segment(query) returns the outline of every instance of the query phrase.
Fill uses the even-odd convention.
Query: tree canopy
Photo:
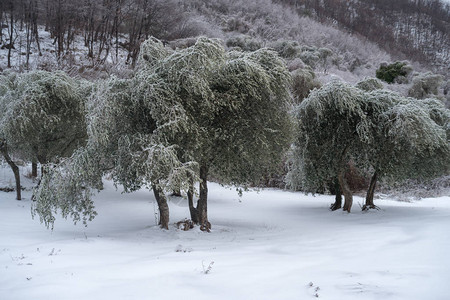
[[[8,92],[4,94],[4,100],[9,104],[2,120],[2,131],[9,145],[15,148],[25,160],[36,160],[44,164],[60,156],[69,156],[73,150],[83,143],[86,135],[83,91],[79,83],[62,72],[35,71],[27,73],[16,75],[14,84],[10,85]]]
[[[164,122],[165,140],[180,147],[184,159],[190,158],[199,164],[201,181],[199,203],[195,210],[191,205],[192,219],[199,219],[202,228],[209,229],[206,205],[207,190],[206,183],[208,174],[213,174],[221,183],[243,185],[256,182],[279,162],[290,140],[290,119],[288,113],[291,103],[289,92],[290,76],[283,61],[272,50],[260,49],[253,52],[226,51],[218,40],[199,38],[194,46],[172,52],[167,51],[158,40],[152,39],[146,42],[142,49],[140,59],[142,66],[136,77],[141,77],[140,83],[145,95],[162,103],[157,106],[174,108],[173,120]]]
[[[335,177],[339,178],[339,183],[346,199],[344,210],[350,211],[352,196],[344,176],[347,164],[351,161],[361,168],[374,173],[365,204],[373,208],[373,192],[378,176],[388,176],[398,181],[408,178],[427,178],[448,172],[450,153],[448,133],[449,119],[449,112],[439,101],[430,99],[422,101],[403,97],[395,93],[379,90],[366,92],[335,80],[321,89],[313,91],[296,109],[296,137],[292,150],[291,169],[287,179],[291,186],[309,192],[316,192],[328,181]]]

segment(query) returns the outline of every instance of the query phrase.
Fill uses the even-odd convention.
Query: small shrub
[[[378,70],[377,68],[376,75],[377,78],[389,83],[394,83],[394,81],[400,83],[407,83],[407,76],[412,72],[412,68],[406,61],[400,62],[398,61],[388,65],[386,64],[381,64]]]
[[[383,89],[383,85],[380,80],[379,80],[375,78],[366,78],[356,84],[356,87],[364,91],[365,91],[369,92],[374,90]]]
[[[290,72],[294,71],[298,69],[302,69],[307,68],[309,67],[299,58],[295,58],[295,59],[288,61],[287,64],[288,69]]]
[[[232,37],[226,40],[226,46],[230,48],[237,47],[244,51],[255,51],[261,48],[262,48],[262,43],[259,41],[248,36],[244,35],[243,35]]]
[[[226,23],[226,26],[225,31],[231,32],[234,31],[245,34],[246,33],[250,30],[250,26],[246,21],[241,18],[237,17],[233,17],[229,19],[228,19]]]
[[[438,89],[440,85],[441,85],[443,81],[443,77],[440,75],[427,72],[428,73],[421,74],[417,76],[413,79],[413,86],[409,89],[408,94],[409,97],[413,97],[418,99],[422,99],[426,98],[431,95],[438,95]]]
[[[292,92],[294,99],[297,104],[301,103],[309,94],[313,89],[321,87],[321,83],[317,80],[314,72],[308,68],[303,69],[298,69],[293,72],[292,77]]]
[[[311,47],[305,46],[307,47],[302,47],[302,52],[300,56],[303,62],[309,66],[314,69],[320,60],[320,54],[317,49],[318,48]]]
[[[293,59],[297,57],[301,54],[302,50],[298,42],[289,40],[285,41],[277,42],[271,45],[274,50],[282,57],[288,59]]]

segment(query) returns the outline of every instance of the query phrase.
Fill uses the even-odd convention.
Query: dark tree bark
[[[7,57],[7,67],[10,68],[11,68],[11,53],[14,43],[13,39],[14,29],[14,6],[13,1],[10,1],[10,19],[9,38],[9,45]]]
[[[339,184],[341,188],[345,198],[343,210],[348,212],[350,213],[353,201],[353,198],[352,193],[349,187],[345,178],[345,171],[341,171],[338,176]]]
[[[207,184],[208,168],[204,166],[200,166],[200,186],[199,193],[200,191],[199,199],[197,203],[197,210],[200,227],[201,231],[207,231],[209,232],[211,228],[211,224],[208,220],[207,211],[207,199],[208,189]]]
[[[370,183],[366,196],[366,199],[365,204],[362,209],[362,210],[377,209],[377,206],[375,206],[373,201],[374,197],[374,192],[376,187],[377,179],[378,174],[375,172],[372,177]]]
[[[174,189],[171,195],[172,196],[178,197],[182,197],[181,190],[179,189]]]
[[[38,2],[34,1],[32,15],[32,28],[34,39],[38,49],[39,56],[43,56],[42,55],[39,38],[38,23],[38,10],[37,3]]]
[[[17,200],[21,200],[21,190],[20,175],[18,166],[15,164],[9,155],[7,148],[7,146],[6,141],[2,140],[0,140],[0,151],[11,168],[13,172],[15,177],[16,187],[16,198]]]
[[[37,164],[36,162],[32,162],[32,169],[31,176],[36,178],[38,176],[37,172],[38,174]]]
[[[334,181],[334,187],[335,199],[335,203],[334,203],[330,206],[330,210],[334,211],[340,209],[342,206],[342,193],[339,182],[338,178],[335,178]]]
[[[152,187],[154,194],[156,200],[158,205],[159,210],[160,218],[159,224],[161,228],[166,229],[168,230],[169,220],[169,209],[166,197],[162,188],[155,184],[153,184]]]

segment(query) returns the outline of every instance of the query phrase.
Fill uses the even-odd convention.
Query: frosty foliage
[[[12,148],[21,155],[23,159],[37,161],[44,164],[59,157],[70,156],[73,150],[84,143],[86,134],[84,114],[84,103],[83,92],[78,82],[69,77],[64,72],[55,72],[35,71],[18,75],[12,74],[2,76],[2,101],[8,104],[4,112],[1,126],[4,137]]]
[[[371,165],[380,175],[388,176],[394,181],[400,181],[410,178],[428,179],[448,172],[448,167],[450,151],[446,128],[449,123],[448,112],[443,105],[435,101],[419,101],[409,98],[404,98],[392,93],[375,92],[370,95],[374,104],[386,100],[391,101],[380,112],[376,118],[379,123],[373,128],[374,142],[366,148],[367,158]]]
[[[88,138],[86,146],[78,149],[72,156],[59,164],[49,168],[35,194],[37,201],[34,209],[48,227],[53,226],[54,215],[59,208],[64,218],[69,216],[76,222],[81,220],[85,223],[96,215],[91,197],[94,191],[102,188],[101,180],[104,175],[110,175],[116,184],[121,184],[126,192],[131,192],[144,187],[151,188],[151,184],[155,184],[164,189],[179,189],[186,181],[187,174],[196,168],[194,163],[182,163],[178,160],[176,147],[162,145],[154,133],[157,126],[150,111],[150,105],[145,100],[133,96],[133,80],[125,80],[112,77],[107,80],[99,83],[94,89],[87,105],[87,114],[88,124],[87,128]]]
[[[285,145],[289,139],[283,132],[289,131],[289,120],[286,113],[290,106],[289,87],[289,76],[284,63],[273,51],[262,49],[252,52],[231,51],[227,53],[219,40],[199,38],[193,46],[172,52],[153,66],[153,72],[142,71],[135,77],[140,79],[137,90],[142,91],[143,98],[150,97],[153,103],[159,103],[152,110],[161,138],[180,147],[184,159],[191,157],[201,165],[207,166],[215,176],[228,183],[234,182],[238,183],[261,177],[263,162],[274,160],[279,156],[277,149],[281,144]],[[160,46],[154,41],[152,51]],[[272,144],[271,139],[280,141]],[[250,142],[247,137],[254,137]],[[256,159],[259,163],[253,164]]]
[[[292,104],[289,93],[290,83],[290,75],[284,63],[275,52],[265,49],[261,49],[254,52],[244,53],[231,52],[229,59],[218,71],[213,84],[218,109],[214,114],[214,119],[212,128],[214,140],[210,153],[211,172],[225,183],[233,184],[254,183],[258,182],[264,174],[273,170],[282,160],[283,155],[290,142],[291,132],[291,121],[288,114]]]
[[[7,111],[11,108],[16,97],[15,93],[17,88],[17,73],[13,72],[5,72],[0,75],[0,125],[1,123],[0,130],[0,137],[4,140],[6,137],[5,127],[4,125],[5,120],[3,119],[7,116]]]
[[[108,175],[128,193],[144,187],[151,188],[163,198],[163,190],[188,190],[191,183],[199,178],[199,165],[207,169],[224,183],[245,184],[258,181],[268,171],[280,162],[285,149],[290,141],[291,122],[288,114],[291,104],[289,91],[290,75],[284,63],[275,52],[265,49],[249,52],[234,51],[227,53],[219,40],[204,38],[199,38],[193,46],[177,50],[166,49],[160,41],[153,38],[143,43],[136,73],[132,79],[120,79],[112,77],[88,89],[91,93],[87,105],[87,143],[67,159],[49,169],[35,194],[37,201],[34,209],[46,226],[53,226],[55,211],[61,210],[64,217],[70,216],[75,222],[91,220],[96,215],[91,197],[93,190],[100,189],[102,176]]]
[[[87,221],[91,221],[97,214],[94,208],[94,204],[91,198],[93,193],[92,187],[101,188],[101,174],[97,157],[92,157],[97,153],[88,153],[85,148],[76,151],[71,158],[62,160],[58,165],[49,164],[38,187],[34,191],[34,196],[36,200],[32,205],[32,211],[33,217],[39,216],[41,223],[44,223],[47,228],[53,228],[56,215],[59,211],[64,218],[71,217],[75,223],[81,221],[86,225]]]
[[[358,88],[364,91],[369,92],[374,90],[383,89],[383,85],[380,80],[379,80],[375,78],[365,78],[357,83],[356,86]]]
[[[314,69],[321,67],[324,72],[326,72],[329,65],[334,54],[333,51],[328,48],[324,47],[302,46],[296,41],[292,40],[281,40],[281,41],[272,42],[271,46],[279,55],[289,61],[296,59],[301,59],[302,62],[311,68]]]
[[[432,96],[438,96],[438,89],[443,82],[443,76],[441,75],[431,73],[427,72],[428,73],[420,74],[413,78],[413,83],[411,87],[408,91],[408,96],[413,97],[419,99],[423,99]]]
[[[394,181],[400,181],[412,178],[423,179],[430,178],[449,173],[450,153],[448,127],[450,123],[449,112],[439,101],[429,99],[420,101],[383,90],[375,90],[368,93],[339,82],[333,82],[314,92],[296,108],[297,132],[292,151],[288,181],[293,188],[311,192],[317,191],[328,180],[336,176],[350,159],[361,168],[370,171],[376,171],[378,175]]]
[[[327,180],[335,178],[349,159],[351,153],[360,147],[363,142],[370,139],[369,133],[370,123],[364,109],[366,103],[362,91],[356,88],[338,81],[333,81],[319,89],[313,90],[307,99],[295,108],[295,118],[296,122],[295,137],[289,163],[290,170],[287,176],[287,181],[291,188],[308,192],[314,192],[320,189]]]
[[[292,92],[294,99],[297,104],[301,103],[310,93],[313,89],[321,87],[321,83],[317,79],[315,74],[310,68],[306,67],[307,68],[299,68],[292,72]]]
[[[288,40],[284,40],[282,41],[278,41],[274,43],[271,45],[274,50],[282,57],[288,59],[293,59],[300,56],[302,52],[302,48],[297,41]]]

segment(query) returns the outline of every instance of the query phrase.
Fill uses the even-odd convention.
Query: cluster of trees
[[[298,14],[290,7],[271,0],[234,1],[226,0],[211,1],[199,0],[180,1],[144,0],[77,1],[59,0],[21,0],[17,1],[3,0],[0,4],[0,18],[3,25],[0,32],[0,42],[3,47],[16,47],[15,51],[7,50],[11,67],[29,69],[64,69],[72,74],[78,70],[85,78],[95,73],[97,67],[110,73],[120,73],[125,71],[124,61],[133,67],[137,59],[140,44],[150,36],[169,41],[202,35],[232,40],[237,34],[244,34],[251,37],[258,48],[283,39],[296,41],[302,46],[307,45],[311,46],[302,54],[311,66],[327,69],[332,66],[351,71],[360,66],[365,68],[368,63],[374,66],[389,58],[386,52],[382,51],[374,44],[327,24],[323,24]],[[47,42],[43,43],[43,28],[51,35],[53,45],[49,46]],[[333,55],[321,50],[332,49]],[[174,47],[179,47],[178,43],[173,43]]]
[[[301,14],[311,16],[323,23],[331,23],[336,22],[354,33],[365,37],[379,45],[389,52],[395,55],[401,53],[406,57],[417,61],[429,63],[439,68],[443,71],[448,71],[448,62],[450,55],[450,35],[449,31],[450,21],[450,4],[440,0],[398,0],[394,1],[386,0],[361,0],[357,1],[335,0],[325,0],[321,1],[309,0],[283,0],[280,2],[289,4]]]
[[[286,180],[292,188],[310,192],[323,191],[333,184],[337,195],[333,209],[340,208],[341,190],[345,197],[344,210],[351,212],[352,195],[344,175],[350,163],[373,174],[368,193],[366,207],[373,208],[373,195],[378,177],[389,177],[395,180],[410,178],[431,178],[447,172],[450,161],[450,112],[436,99],[417,100],[381,90],[382,84],[377,79],[368,79],[353,86],[335,81],[320,88],[308,66],[294,68],[292,74],[276,51],[264,48],[253,51],[226,50],[219,39],[199,38],[191,47],[173,50],[156,38],[150,38],[141,45],[134,74],[128,79],[111,77],[93,82],[73,79],[61,72],[37,71],[23,74],[3,73],[0,77],[0,150],[14,172],[18,173],[10,154],[29,162],[38,162],[44,166],[40,183],[34,192],[35,200],[33,210],[49,228],[54,225],[55,213],[60,211],[64,217],[71,217],[75,222],[92,220],[96,214],[91,195],[102,188],[102,178],[107,174],[128,193],[145,187],[153,191],[159,208],[161,228],[169,227],[169,209],[165,192],[183,190],[187,194],[191,220],[207,232],[212,227],[208,219],[208,178],[213,178],[223,184],[247,187],[259,183],[266,175],[277,171],[291,149],[288,163],[290,170]],[[20,181],[17,186],[19,200]]]
[[[24,132],[23,136],[34,134],[38,137],[48,134],[56,140],[60,131],[84,132],[85,137],[71,155],[66,152],[58,152],[57,160],[40,162],[46,165],[42,179],[35,193],[35,211],[49,227],[54,223],[54,212],[60,210],[65,217],[70,216],[75,220],[89,221],[96,215],[91,198],[93,190],[101,188],[102,176],[109,174],[115,183],[123,186],[126,193],[145,187],[153,190],[159,206],[161,227],[168,228],[169,214],[165,192],[179,189],[187,191],[192,221],[200,225],[203,231],[211,228],[207,215],[207,181],[210,175],[224,184],[247,186],[259,181],[263,176],[277,168],[291,141],[291,118],[290,75],[283,60],[272,50],[262,49],[252,52],[226,51],[219,40],[200,38],[192,47],[175,51],[166,48],[161,41],[152,38],[142,45],[135,74],[131,79],[108,78],[80,89],[75,81],[68,86],[58,85],[66,76],[60,73],[34,72],[21,76],[24,83],[40,74],[50,81],[35,82],[36,90],[23,92],[24,98],[17,101],[13,94],[18,89],[7,86],[10,77],[4,75],[1,81],[6,82],[2,102],[8,116],[16,114],[10,107],[22,104],[28,108],[22,110],[24,117],[16,119],[19,124],[33,118],[34,110],[43,111],[49,118],[42,118],[42,132]],[[15,121],[2,116],[2,135],[5,143],[15,145],[15,129],[5,126]],[[83,111],[84,115],[78,119],[80,126],[71,123],[70,114],[59,108],[64,105],[75,112]],[[46,99],[49,107],[67,116],[67,119],[46,111],[46,103],[34,103],[33,98]],[[83,100],[76,108],[63,103],[76,103],[73,97],[85,92]],[[194,182],[199,182],[197,206],[194,206]],[[57,126],[57,132],[48,126]]]
[[[195,24],[191,21],[182,4],[174,0],[110,0],[106,1],[88,0],[48,0],[44,1],[36,0],[1,0],[0,5],[0,22],[2,26],[0,32],[0,42],[10,49],[14,49],[18,35],[18,31],[26,30],[26,66],[28,66],[31,45],[35,44],[41,56],[41,52],[38,25],[45,26],[45,30],[50,32],[54,47],[54,51],[57,59],[62,59],[77,47],[76,38],[82,37],[87,56],[93,60],[103,62],[109,57],[115,57],[116,62],[121,49],[127,53],[126,62],[135,65],[141,42],[151,36],[155,36],[161,39],[175,39],[198,34]],[[8,54],[8,67],[11,67],[11,50]],[[2,33],[6,30],[6,35]]]

